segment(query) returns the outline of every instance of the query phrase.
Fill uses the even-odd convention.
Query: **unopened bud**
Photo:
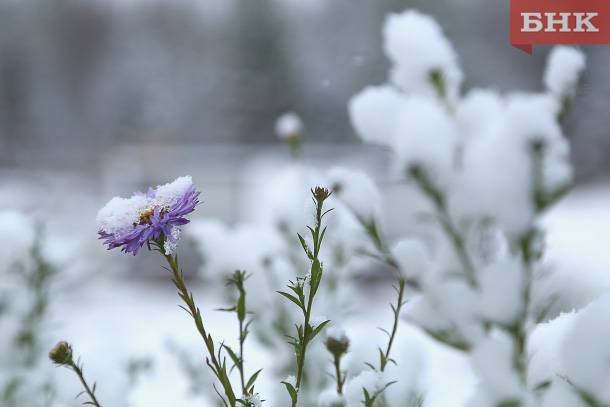
[[[345,333],[342,329],[336,328],[330,328],[328,331],[328,335],[325,344],[328,351],[336,357],[338,357],[346,353],[349,347],[349,340]]]
[[[49,353],[49,358],[55,363],[59,365],[64,365],[72,363],[72,357],[73,357],[71,345],[65,341],[59,341],[53,348]]]
[[[323,187],[318,186],[314,188],[311,191],[316,202],[320,203],[327,199],[330,195],[331,194],[328,189]]]

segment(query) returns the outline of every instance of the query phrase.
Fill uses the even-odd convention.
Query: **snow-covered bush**
[[[569,146],[559,123],[572,98],[584,66],[584,55],[574,48],[558,47],[550,55],[544,78],[547,91],[539,94],[517,92],[501,94],[491,89],[474,89],[463,95],[459,88],[462,76],[454,50],[433,20],[412,10],[388,17],[384,30],[385,50],[392,63],[389,83],[365,89],[351,100],[349,108],[352,123],[363,141],[388,146],[393,156],[395,175],[404,181],[406,188],[414,188],[429,200],[428,211],[435,220],[437,233],[434,238],[419,242],[410,239],[399,243],[391,253],[397,266],[413,284],[415,293],[406,306],[404,317],[437,340],[466,354],[479,380],[476,392],[472,396],[468,406],[537,406],[555,386],[571,387],[579,398],[605,403],[604,394],[588,379],[566,377],[567,386],[553,379],[536,383],[528,373],[531,356],[527,348],[533,329],[546,318],[545,310],[554,293],[542,293],[534,288],[544,270],[540,261],[545,233],[539,226],[540,215],[557,201],[571,185]],[[586,349],[601,357],[604,350],[590,346]]]

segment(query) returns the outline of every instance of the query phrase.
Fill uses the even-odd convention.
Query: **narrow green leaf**
[[[290,396],[291,400],[292,406],[296,406],[297,397],[297,392],[293,385],[290,383],[283,381],[280,383],[284,384]]]
[[[299,300],[300,299],[298,299],[292,295],[286,292],[281,291],[277,291],[277,293],[288,299],[294,303],[300,308],[303,309],[303,306]]]
[[[246,387],[247,390],[250,390],[251,387],[253,387],[259,374],[263,369],[260,369],[254,373],[248,380],[245,387]]]
[[[331,320],[326,320],[314,328],[310,337],[310,340],[313,340],[323,329],[330,321]]]
[[[225,344],[222,345],[229,355],[233,362],[236,367],[241,368],[241,361],[240,359],[234,351],[227,345],[223,345]]]

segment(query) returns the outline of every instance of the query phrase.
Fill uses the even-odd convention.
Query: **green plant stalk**
[[[302,279],[297,278],[296,283],[291,281],[287,286],[295,295],[282,291],[278,291],[279,294],[288,299],[299,307],[303,313],[304,323],[296,326],[296,337],[288,336],[289,342],[294,348],[296,356],[296,374],[295,383],[283,382],[291,398],[291,407],[297,407],[298,399],[303,380],[307,349],[310,342],[319,334],[329,321],[323,322],[315,327],[310,326],[314,299],[320,285],[323,274],[323,268],[319,258],[319,253],[326,231],[326,227],[322,228],[322,219],[331,209],[323,212],[323,203],[331,194],[326,188],[316,187],[311,190],[313,199],[316,206],[314,227],[306,226],[311,234],[313,245],[312,251],[301,234],[297,234],[303,249],[311,263],[310,270],[308,278]],[[305,284],[309,284],[309,291],[307,294]]]
[[[336,382],[336,389],[338,394],[341,395],[343,394],[343,387],[345,380],[344,376],[341,372],[341,368],[340,364],[342,355],[338,354],[334,354],[333,357],[333,362],[335,370]]]
[[[522,300],[523,306],[519,317],[512,330],[516,345],[513,363],[523,383],[526,384],[527,376],[527,357],[526,353],[527,337],[527,328],[532,292],[533,268],[533,264],[535,257],[533,250],[533,243],[536,236],[536,230],[531,228],[520,238],[518,249],[521,254],[524,276],[522,290]],[[545,198],[543,168],[543,157],[545,148],[544,143],[532,143],[531,150],[532,174],[532,200],[538,212],[547,208]]]
[[[174,283],[179,293],[180,297],[186,306],[181,308],[186,310],[191,316],[199,333],[203,340],[209,355],[206,359],[206,363],[214,373],[222,385],[225,394],[231,407],[236,407],[236,397],[226,370],[226,364],[220,361],[220,349],[217,356],[214,343],[212,336],[206,330],[202,320],[201,313],[195,302],[192,294],[188,289],[185,282],[183,274],[179,266],[177,256],[165,254],[162,238],[154,244],[156,249],[163,255],[169,265],[169,269],[172,274]]]
[[[297,363],[296,389],[298,395],[302,380],[307,347],[309,342],[310,331],[309,327],[311,314],[315,292],[310,289],[307,306],[305,310],[302,348]],[[318,256],[321,244],[319,240],[322,220],[322,215],[323,201],[318,201],[316,205],[316,222],[313,237],[314,248],[312,266],[310,272],[313,277],[314,267],[319,267],[319,260]],[[309,281],[311,286],[313,278]]]
[[[308,329],[310,321],[311,311],[313,303],[313,297],[311,294],[308,299],[308,304],[305,312],[303,336],[302,347],[299,357],[297,361],[297,370],[296,383],[297,395],[299,392],[303,376],[307,346],[309,342],[309,329]]]
[[[423,170],[418,167],[412,167],[409,172],[422,192],[433,204],[438,214],[441,225],[443,229],[450,239],[454,249],[460,261],[466,280],[472,288],[478,288],[478,283],[475,274],[475,269],[466,248],[465,240],[454,225],[448,212],[444,196],[433,184],[428,178]]]
[[[32,293],[33,300],[28,310],[23,319],[23,324],[15,339],[17,345],[23,352],[24,361],[23,363],[25,367],[32,367],[39,356],[39,341],[36,335],[39,327],[47,313],[49,301],[49,287],[52,279],[55,275],[56,271],[43,257],[41,253],[41,245],[42,231],[38,228],[35,242],[31,251],[31,256],[34,261],[31,272],[24,270],[24,277],[26,286]]]
[[[243,322],[240,318],[239,323],[239,336],[240,334],[239,343],[239,354],[240,364],[238,367],[240,378],[241,385],[242,389],[242,395],[248,394],[246,387],[244,375],[244,345],[245,339],[243,326]]]
[[[84,377],[83,373],[82,368],[72,361],[66,365],[73,370],[76,374],[90,399],[90,403],[88,403],[97,407],[101,407],[101,406],[96,397],[94,393],[95,389],[95,384],[93,385],[93,389],[89,386]]]
[[[401,309],[404,304],[404,298],[405,288],[406,282],[404,278],[400,278],[398,287],[397,292],[398,296],[396,305],[391,305],[393,311],[394,317],[393,325],[392,329],[386,349],[380,361],[380,370],[382,373],[385,369],[389,361],[391,360],[390,355],[398,327]]]
[[[246,277],[245,272],[236,271],[233,278],[229,282],[233,283],[239,292],[239,296],[235,308],[235,312],[237,316],[239,328],[239,364],[237,365],[239,373],[242,391],[242,395],[246,395],[249,394],[246,384],[244,370],[245,370],[244,361],[244,344],[246,339],[247,333],[244,324],[247,312],[246,307],[246,293],[244,284]]]

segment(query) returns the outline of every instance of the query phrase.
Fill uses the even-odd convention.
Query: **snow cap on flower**
[[[303,131],[303,123],[300,117],[296,113],[292,112],[287,112],[278,117],[275,123],[275,132],[278,138],[283,141],[297,139],[302,137]]]
[[[393,130],[401,107],[404,100],[404,96],[394,88],[387,85],[380,86],[368,87],[361,91],[350,99],[348,107],[351,122],[359,137],[366,143],[377,144],[386,146],[391,144],[393,134]]]
[[[424,171],[427,177],[439,187],[444,187],[448,183],[454,168],[454,159],[457,143],[457,133],[454,124],[446,110],[442,105],[429,98],[421,97],[409,97],[401,109],[397,125],[395,129],[392,146],[396,157],[395,167],[399,174],[404,174],[414,168]]]
[[[473,139],[483,137],[493,131],[493,127],[501,124],[505,106],[503,98],[496,91],[485,89],[473,89],[467,93],[465,97],[461,99],[456,109],[456,120],[461,141],[466,143]]]
[[[485,134],[470,139],[463,147],[462,168],[454,183],[461,185],[453,190],[450,199],[450,207],[456,218],[465,221],[486,218],[494,220],[510,239],[524,232],[531,224],[535,211],[532,195],[532,168],[535,146],[542,146],[542,186],[545,191],[552,191],[570,184],[572,176],[572,168],[569,161],[569,146],[561,131],[556,119],[559,109],[556,98],[551,96],[525,93],[513,93],[506,97],[503,113],[485,128]]]
[[[415,239],[405,239],[400,241],[392,248],[391,253],[396,260],[400,268],[401,272],[405,274],[405,277],[412,278],[418,278],[428,272],[431,266],[431,260],[429,252],[421,240]]]
[[[548,57],[546,69],[544,75],[544,83],[548,90],[558,96],[566,96],[571,97],[575,92],[579,80],[585,68],[586,62],[586,57],[583,52],[573,47],[565,46],[556,46],[551,51]]]
[[[384,36],[384,47],[386,54],[393,63],[390,74],[391,81],[400,88],[408,93],[430,96],[440,96],[452,100],[456,99],[463,76],[458,63],[458,57],[451,44],[443,33],[439,24],[431,17],[414,10],[408,10],[399,14],[391,14],[386,19],[383,32]]]
[[[97,221],[99,232],[99,238],[103,240],[108,249],[120,247],[122,251],[136,255],[140,248],[149,243],[163,238],[165,253],[172,254],[180,235],[180,226],[190,222],[185,216],[193,212],[199,201],[200,192],[195,189],[190,176],[178,177],[172,182],[149,189],[146,193],[137,192],[129,198],[114,197],[98,212]]]
[[[329,184],[335,197],[339,198],[343,202],[351,209],[358,218],[365,222],[375,220],[379,215],[381,204],[381,198],[379,190],[372,179],[364,172],[360,170],[351,170],[341,167],[335,167],[330,169],[327,175]]]
[[[549,95],[540,95],[524,93],[514,93],[508,97],[507,102],[506,122],[507,126],[507,138],[511,136],[521,142],[523,146],[530,149],[526,153],[530,154],[533,144],[540,144],[543,149],[543,179],[545,189],[551,190],[568,185],[572,180],[572,168],[569,155],[570,147],[562,132],[561,128],[557,120],[557,116],[560,112],[561,107],[557,99]]]

